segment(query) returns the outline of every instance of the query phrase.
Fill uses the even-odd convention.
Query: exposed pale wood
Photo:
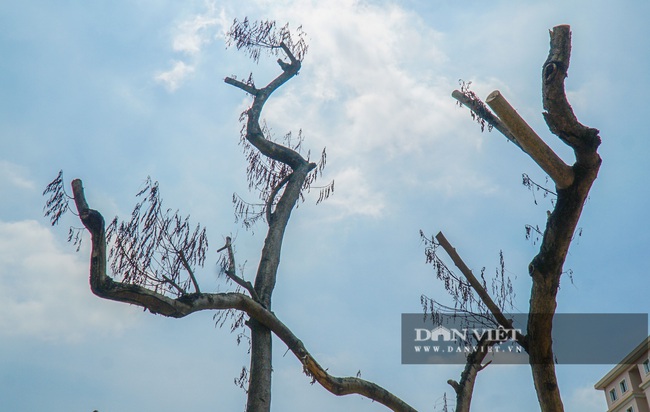
[[[495,90],[486,98],[486,102],[510,131],[526,153],[549,175],[559,189],[563,189],[568,187],[573,183],[574,175],[572,168],[565,163],[559,157],[534,131],[516,111],[499,91]]]
[[[479,104],[478,102],[471,99],[457,89],[452,92],[452,97],[467,107],[478,116],[505,136],[510,141],[520,148],[521,146],[514,136],[501,120],[486,109],[483,104]]]

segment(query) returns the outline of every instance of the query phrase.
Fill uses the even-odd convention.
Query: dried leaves
[[[246,18],[242,21],[235,19],[230,29],[226,34],[226,45],[229,47],[233,45],[239,50],[243,49],[255,62],[259,61],[260,56],[263,51],[276,55],[281,47],[283,43],[298,61],[302,61],[308,49],[308,46],[305,39],[306,35],[302,30],[300,25],[292,35],[288,23],[281,27],[277,27],[276,22],[267,20],[251,22]]]
[[[237,194],[233,194],[233,203],[235,207],[236,219],[241,221],[248,230],[260,219],[265,217],[268,221],[280,197],[279,193],[286,184],[292,172],[291,167],[284,163],[262,155],[246,138],[246,112],[244,112],[240,119],[244,124],[242,128],[240,141],[247,161],[247,177],[249,190],[257,191],[258,197],[262,203],[248,203]],[[304,202],[303,193],[311,190],[312,186],[321,176],[326,164],[327,156],[324,148],[314,170],[307,175],[302,187],[301,198]],[[301,154],[304,137],[300,129],[296,138],[291,131],[283,136],[281,144]],[[321,202],[334,193],[334,181],[323,187],[319,187],[320,192],[317,203]],[[262,132],[267,140],[274,140],[271,131],[265,123],[262,127]],[[309,150],[306,155],[308,161],[310,157]]]
[[[487,126],[488,132],[492,131],[495,116],[484,103],[470,88],[472,82],[466,82],[462,80],[459,80],[460,90],[463,95],[473,103],[473,109],[470,109],[470,114],[473,120],[479,124],[482,132],[485,130],[486,124]]]
[[[296,75],[307,50],[304,31],[299,27],[295,33],[291,33],[288,24],[279,28],[274,21],[261,21],[251,22],[246,17],[243,21],[235,20],[227,34],[227,46],[234,46],[247,52],[255,61],[259,61],[262,51],[277,55],[281,48],[290,60],[290,64],[277,60],[284,73],[262,89],[257,89],[251,75],[247,81],[242,82],[233,77],[225,79],[227,83],[234,85],[254,96],[253,106],[241,113],[240,120],[242,124],[240,141],[247,161],[247,178],[249,189],[256,191],[260,202],[250,203],[237,194],[232,195],[236,218],[249,230],[259,219],[265,219],[270,225],[276,208],[283,196],[293,174],[293,169],[305,161],[302,152],[303,134],[299,131],[297,137],[290,132],[281,139],[276,139],[266,124],[260,121],[261,110],[269,95],[289,79]],[[304,193],[309,191],[320,176],[326,163],[326,153],[324,149],[317,164],[309,163],[310,152],[306,153],[306,160],[310,167],[310,171],[300,186],[300,199],[304,201]],[[331,183],[319,189],[318,204],[333,194],[335,184]],[[297,70],[290,71],[291,67]]]
[[[538,204],[537,199],[535,196],[535,192],[542,192],[544,198],[551,196],[551,205],[555,207],[555,198],[557,198],[557,193],[554,192],[539,184],[534,181],[525,173],[522,176],[522,183],[525,187],[529,189],[533,195],[534,201],[535,206]],[[546,184],[548,184],[548,176],[546,179]]]
[[[466,279],[455,274],[438,256],[438,248],[440,244],[433,238],[427,238],[421,230],[420,235],[425,247],[426,264],[432,264],[437,278],[443,282],[445,289],[452,298],[454,306],[450,308],[424,296],[420,298],[425,313],[434,317],[434,323],[437,315],[442,311],[472,314],[480,318],[494,319],[482,300],[473,291],[472,287]],[[497,306],[502,310],[513,307],[515,295],[512,281],[505,273],[505,264],[502,250],[499,255],[499,267],[495,270],[495,274],[490,283],[492,296]],[[487,292],[488,286],[485,277],[485,268],[482,268],[480,276],[483,289]]]
[[[121,278],[123,282],[134,284],[149,288],[157,292],[178,296],[189,293],[192,286],[194,292],[200,292],[194,272],[195,266],[204,266],[208,244],[206,230],[198,225],[192,229],[188,217],[182,218],[177,211],[172,213],[171,209],[163,210],[157,183],[148,178],[144,187],[136,196],[144,198],[134,207],[130,221],[119,223],[116,217],[107,228],[107,242],[112,245],[109,255],[110,266],[114,274]]]
[[[53,226],[57,224],[62,216],[69,208],[69,200],[72,198],[65,192],[63,180],[63,172],[61,170],[53,181],[48,184],[42,194],[45,196],[49,194],[49,196],[44,207],[44,216],[49,217],[51,225]]]
[[[432,264],[437,278],[443,282],[445,289],[453,299],[454,303],[454,310],[469,311],[479,310],[483,312],[487,311],[483,304],[472,292],[471,286],[465,279],[458,276],[448,268],[438,255],[437,250],[440,245],[435,239],[426,237],[424,233],[420,230],[420,236],[425,246],[425,256],[427,264]]]

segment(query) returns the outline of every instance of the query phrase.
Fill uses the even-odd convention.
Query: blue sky
[[[565,268],[573,270],[573,283],[564,277],[557,306],[560,313],[648,312],[647,252],[650,199],[644,185],[650,178],[645,154],[650,148],[646,122],[650,37],[646,2],[560,1],[297,1],[173,1],[53,2],[29,0],[0,3],[0,193],[0,302],[0,398],[6,411],[113,411],[242,410],[246,394],[232,383],[248,360],[245,345],[237,346],[235,335],[216,328],[210,312],[179,320],[167,319],[94,297],[87,285],[88,243],[77,253],[65,240],[73,218],[52,229],[42,215],[42,189],[63,168],[66,179],[83,178],[89,203],[108,217],[127,217],[147,176],[159,181],[165,203],[207,226],[212,251],[200,276],[204,290],[226,290],[217,279],[216,250],[230,234],[247,279],[253,275],[264,233],[263,225],[249,232],[233,221],[232,192],[254,200],[247,190],[237,117],[250,101],[242,92],[223,83],[224,76],[253,74],[260,85],[278,74],[273,58],[256,64],[224,45],[223,34],[234,17],[267,18],[305,28],[311,45],[300,74],[269,101],[264,116],[276,135],[301,129],[313,154],[327,147],[325,178],[336,180],[335,196],[316,207],[313,194],[295,211],[286,236],[273,309],[330,372],[338,376],[361,376],[384,386],[420,410],[440,410],[443,393],[453,398],[447,379],[459,377],[462,366],[400,366],[400,313],[420,311],[420,294],[449,301],[431,269],[425,265],[419,229],[433,235],[442,229],[472,269],[493,271],[503,249],[507,271],[516,285],[516,310],[526,311],[530,284],[526,268],[537,247],[524,238],[524,224],[543,225],[549,203],[520,185],[522,172],[543,183],[545,177],[535,164],[497,133],[483,133],[449,95],[463,78],[481,97],[498,88],[529,123],[567,162],[574,162],[571,153],[547,131],[541,115],[541,67],[548,53],[548,30],[559,23],[573,26],[573,51],[567,86],[569,98],[580,121],[601,131],[603,165],[579,224],[583,231],[572,246]],[[339,398],[308,382],[298,361],[275,341],[273,410],[386,410],[358,396]],[[474,397],[475,411],[534,410],[537,404],[528,367],[494,365],[480,374]],[[559,366],[558,375],[567,410],[588,411],[606,408],[604,396],[592,388],[611,366]]]

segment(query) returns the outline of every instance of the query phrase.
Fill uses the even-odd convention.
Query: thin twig
[[[228,268],[224,272],[228,277],[240,286],[247,290],[250,294],[253,299],[257,302],[261,302],[258,295],[250,281],[247,281],[240,277],[236,275],[236,270],[235,259],[231,239],[230,237],[226,237],[226,241],[225,245],[221,248],[217,250],[217,253],[227,249],[228,257]]]
[[[184,267],[187,271],[194,286],[196,293],[201,293],[199,286],[194,273],[190,266],[188,261],[187,260],[183,251],[178,249],[177,253],[180,258],[182,263]]]

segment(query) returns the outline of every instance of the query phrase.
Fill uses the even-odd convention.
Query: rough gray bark
[[[271,94],[299,72],[301,64],[283,43],[282,47],[290,60],[289,64],[279,61],[283,72],[265,87],[260,90],[228,77],[224,82],[241,88],[254,96],[252,107],[247,111],[247,122],[245,138],[265,156],[288,165],[292,170],[281,196],[273,212],[270,212],[271,204],[267,204],[267,213],[270,213],[269,228],[264,244],[254,284],[254,288],[261,304],[270,310],[272,294],[275,287],[285,229],[309,172],[317,166],[309,162],[295,151],[266,139],[259,122],[263,107]],[[270,331],[263,325],[253,320],[249,322],[251,333],[251,360],[247,407],[247,412],[270,411],[271,399],[272,364],[272,337]]]

